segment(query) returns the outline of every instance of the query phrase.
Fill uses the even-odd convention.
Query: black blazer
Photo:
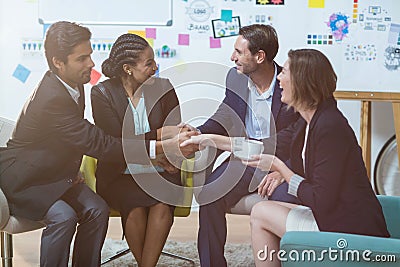
[[[101,128],[107,133],[115,137],[121,137],[127,131],[134,132],[134,127],[132,113],[129,107],[128,98],[120,80],[116,77],[102,82],[102,86],[97,85],[92,88],[91,95],[93,117],[97,126]],[[152,140],[157,140],[157,129],[167,125],[176,125],[181,122],[181,113],[177,96],[173,87],[168,79],[154,78],[154,83],[142,85],[145,104],[151,131],[143,135],[135,136],[139,139]],[[125,160],[118,162],[112,163],[99,159],[98,166],[96,173],[97,181],[96,186],[99,193],[105,192],[109,189],[108,184],[116,180],[121,175],[127,166]]]
[[[78,88],[80,92],[79,105],[74,101],[65,87],[52,72],[48,71],[25,105],[16,124],[12,137],[7,144],[7,149],[0,151],[0,185],[8,200],[11,214],[34,220],[41,220],[50,206],[57,200],[71,187],[72,181],[77,175],[81,162],[82,156],[86,154],[103,160],[118,161],[123,160],[121,140],[105,134],[102,130],[83,119],[84,105],[84,96],[83,87]],[[147,155],[147,149],[144,142],[129,140],[130,147],[138,154]],[[149,163],[148,157],[139,157],[138,163]]]
[[[337,107],[336,101],[331,97],[319,105],[310,123],[305,154],[305,171],[301,154],[304,144],[306,121],[302,118],[292,127],[283,131],[278,134],[277,155],[283,160],[290,158],[292,170],[299,175],[305,178],[298,188],[298,198],[302,204],[311,208],[320,230],[323,231],[340,232],[378,236],[389,236],[381,207],[373,191],[368,178],[362,156],[361,149],[353,132],[346,119]]]
[[[247,101],[249,93],[248,84],[248,77],[237,72],[236,67],[229,70],[226,79],[226,86],[225,97],[215,113],[202,125],[197,128],[203,133],[212,133],[230,136],[246,136],[245,120],[247,109]],[[271,110],[274,118],[276,133],[287,127],[298,119],[299,114],[294,112],[292,108],[287,109],[287,105],[281,102],[281,94],[282,90],[279,85],[279,81],[277,79],[276,81],[272,98],[272,105]],[[276,64],[278,75],[282,68]],[[266,116],[270,116],[269,112],[266,111]]]

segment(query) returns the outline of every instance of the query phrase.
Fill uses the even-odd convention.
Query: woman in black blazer
[[[111,49],[109,58],[102,63],[102,73],[110,78],[92,88],[91,97],[94,122],[107,133],[116,137],[122,137],[125,131],[134,132],[138,139],[155,140],[165,139],[173,137],[182,129],[176,126],[181,120],[179,104],[175,91],[169,80],[153,77],[157,69],[153,51],[145,39],[133,34],[123,34],[116,41]],[[97,192],[104,198],[111,208],[118,210],[121,214],[124,233],[130,248],[140,266],[155,266],[163,248],[173,222],[173,206],[162,201],[164,196],[168,197],[180,194],[175,192],[165,192],[159,178],[165,179],[174,184],[180,184],[180,175],[177,169],[164,159],[157,159],[153,166],[148,166],[136,164],[128,166],[126,162],[113,163],[99,160],[96,172],[97,183],[96,184]]]
[[[255,156],[245,164],[267,170],[278,171],[289,184],[288,193],[297,197],[303,206],[271,201],[260,202],[253,207],[251,215],[252,243],[256,266],[280,266],[277,259],[263,261],[257,258],[257,253],[268,245],[268,250],[279,250],[279,241],[285,232],[294,230],[339,232],[387,237],[389,236],[381,207],[372,189],[367,175],[360,148],[354,133],[344,116],[339,110],[333,96],[336,86],[337,77],[329,61],[321,52],[311,49],[290,50],[289,57],[278,77],[282,90],[282,101],[293,107],[300,113],[301,117],[291,128],[278,133],[276,156],[264,154]],[[268,189],[268,183],[266,179],[259,184],[259,193],[264,194]],[[290,168],[283,163],[290,158]]]

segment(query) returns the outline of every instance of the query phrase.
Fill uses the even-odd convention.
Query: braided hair
[[[124,73],[123,70],[123,64],[130,64],[135,65],[142,51],[144,51],[149,45],[147,41],[143,38],[135,34],[124,34],[118,37],[111,49],[109,57],[102,63],[102,72],[106,77],[111,78],[120,76]]]

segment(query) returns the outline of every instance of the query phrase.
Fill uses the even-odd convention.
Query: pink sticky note
[[[221,42],[219,38],[216,38],[210,37],[210,48],[221,48]]]
[[[151,38],[156,39],[156,28],[146,28],[145,30],[146,34],[146,38]]]
[[[179,34],[178,37],[178,45],[184,45],[188,46],[189,44],[189,34]]]
[[[93,85],[97,84],[97,83],[102,75],[102,74],[94,69],[92,69],[91,73],[91,77],[90,84]]]

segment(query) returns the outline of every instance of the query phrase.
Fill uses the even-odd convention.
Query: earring
[[[127,71],[127,73],[130,77],[132,74],[132,72],[131,71]]]

